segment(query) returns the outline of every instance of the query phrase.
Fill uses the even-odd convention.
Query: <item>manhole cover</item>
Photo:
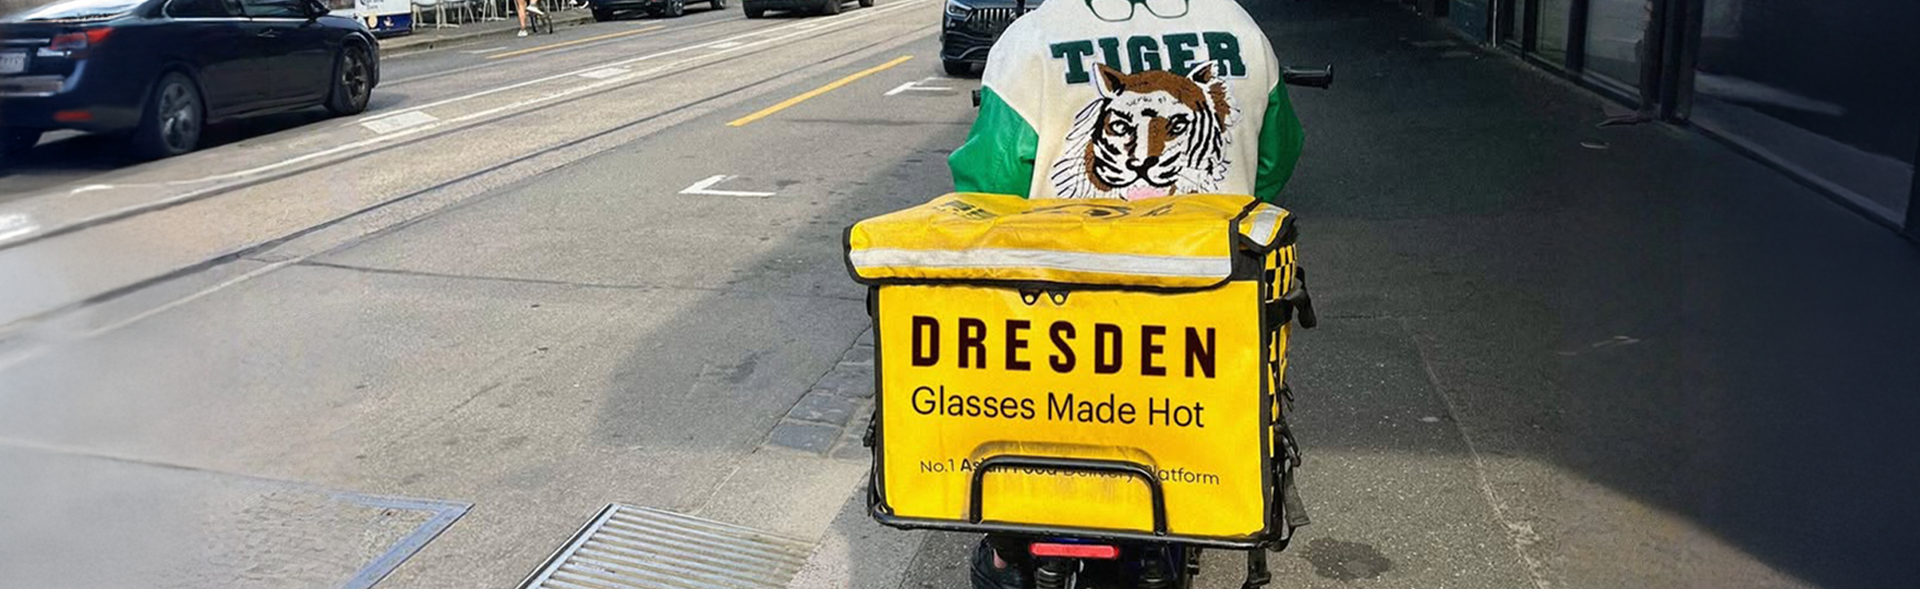
[[[813,548],[810,543],[743,527],[650,508],[611,504],[599,513],[520,587],[524,589],[603,589],[696,588],[755,589],[784,587],[804,564]]]

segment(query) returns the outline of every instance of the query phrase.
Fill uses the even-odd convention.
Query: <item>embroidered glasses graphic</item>
[[[1140,7],[1144,6],[1146,11],[1156,17],[1164,19],[1180,18],[1187,15],[1189,8],[1189,0],[1085,0],[1090,11],[1100,20],[1108,22],[1124,22],[1132,19]]]

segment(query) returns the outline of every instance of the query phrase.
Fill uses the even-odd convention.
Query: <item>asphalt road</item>
[[[846,279],[838,240],[848,222],[924,201],[949,188],[944,159],[971,124],[970,81],[939,75],[936,0],[887,0],[834,17],[749,19],[732,9],[571,27],[554,36],[503,37],[389,59],[369,113],[344,119],[304,113],[227,125],[205,151],[150,164],[124,162],[102,138],[54,137],[0,185],[0,479],[0,586],[366,587],[512,587],[536,569],[605,503],[678,511],[801,540],[814,548],[789,587],[962,588],[969,536],[882,529],[861,512],[867,463],[850,439],[867,405],[864,291]],[[1252,5],[1287,62],[1340,65],[1334,91],[1293,93],[1311,139],[1287,205],[1299,211],[1324,327],[1301,335],[1295,358],[1306,495],[1315,523],[1273,563],[1279,587],[1897,587],[1913,577],[1915,464],[1908,458],[1920,333],[1920,259],[1908,245],[1708,140],[1658,126],[1597,130],[1599,99],[1453,38],[1390,3],[1289,2]],[[1207,587],[1237,587],[1236,555],[1211,553]],[[1794,272],[1805,276],[1793,297],[1775,294]]]

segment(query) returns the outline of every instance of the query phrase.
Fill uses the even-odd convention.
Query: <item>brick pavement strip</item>
[[[869,330],[844,352],[841,360],[825,373],[776,425],[765,445],[802,451],[845,460],[865,460],[869,454],[863,443],[864,434],[871,417],[874,390],[871,330]]]
[[[854,404],[853,400],[840,396],[819,392],[806,394],[793,408],[789,413],[790,417],[807,421],[832,424],[842,426],[846,425]]]

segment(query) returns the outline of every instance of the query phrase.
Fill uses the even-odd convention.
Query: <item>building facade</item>
[[[1920,187],[1914,175],[1920,145],[1920,2],[1889,0],[1830,0],[1822,2],[1785,2],[1777,0],[1407,0],[1421,9],[1442,17],[1468,35],[1607,94],[1653,118],[1692,125],[1796,177],[1842,203],[1913,238],[1920,239]]]

